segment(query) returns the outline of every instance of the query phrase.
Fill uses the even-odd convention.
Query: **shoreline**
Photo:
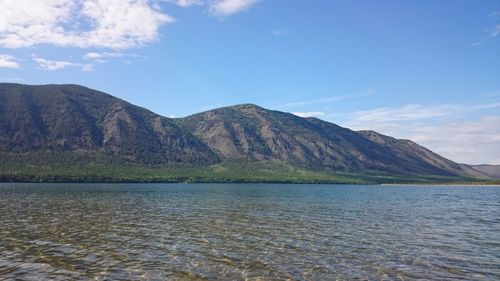
[[[339,185],[362,186],[415,186],[413,187],[422,186],[432,186],[455,187],[480,187],[484,186],[489,187],[500,187],[500,183],[439,183],[424,182],[422,183],[354,183],[344,182],[346,183],[338,182],[316,182],[284,181],[233,181],[235,182],[227,181],[228,182],[220,181],[167,181],[163,182],[159,181],[0,181],[0,184],[262,184],[277,185],[282,184],[305,185]]]
[[[381,186],[419,186],[423,185],[428,186],[444,186],[455,187],[453,186],[462,187],[479,187],[483,186],[500,187],[500,184],[496,183],[492,184],[482,184],[484,183],[478,184],[473,183],[467,184],[466,183],[454,184],[447,183],[441,184],[437,183],[411,184],[393,184],[388,183],[384,184],[378,184]]]

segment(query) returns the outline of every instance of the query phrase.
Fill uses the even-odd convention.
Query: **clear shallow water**
[[[0,280],[205,280],[221,279],[232,280],[254,279],[273,280],[287,279],[298,280],[410,280],[422,278],[429,280],[500,280],[500,187],[426,187],[314,185],[150,184],[125,185],[71,184],[0,184]]]

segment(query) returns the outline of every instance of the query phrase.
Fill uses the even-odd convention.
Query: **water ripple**
[[[128,185],[0,184],[0,280],[282,280],[411,280],[415,279],[438,280],[500,280],[500,189],[493,187],[396,187],[309,185]]]

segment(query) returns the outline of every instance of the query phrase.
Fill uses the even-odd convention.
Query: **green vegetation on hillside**
[[[282,163],[265,163],[261,164],[251,163],[226,163],[207,166],[147,166],[127,163],[113,162],[103,156],[101,162],[88,164],[71,162],[55,164],[16,164],[10,161],[0,163],[0,182],[124,182],[128,183],[143,182],[170,183],[186,182],[255,183],[324,183],[347,184],[375,184],[392,183],[397,184],[430,183],[434,184],[445,183],[489,183],[489,182],[470,179],[445,177],[407,176],[397,176],[366,174],[354,174],[321,170],[311,170]],[[0,154],[4,159],[6,159],[5,155]]]

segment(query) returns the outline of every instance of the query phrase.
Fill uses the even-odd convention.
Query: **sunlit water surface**
[[[410,280],[423,278],[429,280],[500,280],[500,187],[360,186],[325,185],[165,184],[109,185],[93,184],[0,184],[0,280],[245,280],[286,280]]]

